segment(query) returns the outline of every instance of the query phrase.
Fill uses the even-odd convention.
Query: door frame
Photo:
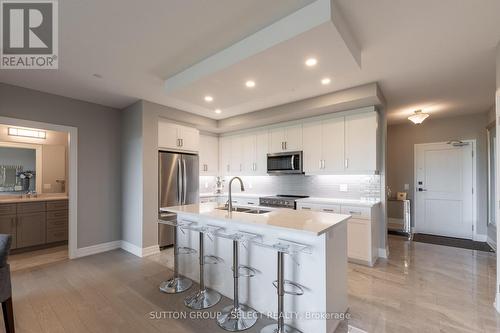
[[[473,188],[472,199],[472,225],[473,229],[472,234],[472,240],[477,241],[485,241],[483,237],[479,237],[477,233],[477,186],[476,182],[477,170],[477,160],[476,139],[471,139],[469,140],[461,140],[462,142],[471,144],[472,148],[472,184]],[[414,172],[413,176],[414,180],[413,197],[415,201],[413,205],[415,208],[414,215],[415,219],[414,223],[413,232],[416,233],[418,232],[417,218],[418,212],[416,207],[417,190],[417,147],[439,145],[446,144],[449,142],[434,142],[428,143],[414,144]]]
[[[78,177],[78,129],[75,127],[42,122],[6,117],[0,116],[0,123],[7,125],[20,127],[35,128],[46,130],[56,131],[68,133],[68,183],[67,188],[69,188],[68,193],[69,212],[68,235],[68,255],[70,259],[77,258],[77,221]]]

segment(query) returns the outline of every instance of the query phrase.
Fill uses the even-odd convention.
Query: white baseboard
[[[119,241],[114,241],[90,246],[76,249],[76,253],[75,258],[78,258],[96,254],[109,251],[120,248],[121,246],[122,241],[117,240]]]
[[[487,242],[492,248],[493,248],[496,253],[497,250],[497,245],[496,241],[491,238],[488,235],[486,243]]]
[[[478,242],[487,242],[487,235],[483,234],[477,234],[474,236],[474,240]]]
[[[378,250],[378,257],[380,258],[387,259],[388,257],[388,251],[389,253],[388,249],[380,248]]]
[[[126,251],[139,257],[144,257],[152,255],[160,252],[159,246],[157,245],[152,246],[144,248],[142,248],[126,241],[122,241],[121,244],[121,248]]]

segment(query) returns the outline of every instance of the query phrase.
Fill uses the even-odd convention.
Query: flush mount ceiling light
[[[18,128],[9,127],[8,130],[8,135],[13,136],[25,137],[41,139],[46,139],[46,133],[45,131],[33,130]]]
[[[212,102],[213,101],[213,97],[208,95],[204,97],[204,100],[207,102]]]
[[[255,81],[249,80],[247,81],[246,81],[245,85],[247,86],[245,87],[251,88],[255,87]]]
[[[421,110],[416,110],[413,115],[412,115],[407,118],[415,124],[421,124],[428,116],[429,118],[429,114],[421,112],[423,111]]]
[[[331,80],[330,78],[323,78],[321,81],[321,82],[323,85],[327,85],[330,84]]]
[[[220,109],[216,109],[213,111],[217,114],[220,114],[222,111]]]
[[[311,67],[315,66],[317,63],[317,59],[313,58],[308,58],[305,62],[306,66]]]

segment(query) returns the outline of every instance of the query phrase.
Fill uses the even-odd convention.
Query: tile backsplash
[[[315,176],[293,175],[284,175],[282,176],[242,176],[245,187],[245,193],[261,194],[268,195],[282,194],[293,195],[306,195],[316,197],[321,197],[366,200],[380,200],[380,175],[327,175]],[[210,177],[202,176],[200,179],[200,192],[213,192],[215,187],[215,177]],[[227,192],[227,187],[230,177],[225,177],[224,188],[224,192]],[[240,192],[239,187],[233,184],[233,193]]]

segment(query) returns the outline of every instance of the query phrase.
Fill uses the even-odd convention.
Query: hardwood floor
[[[140,259],[121,250],[117,250],[72,261],[66,260],[43,263],[38,266],[24,265],[16,257],[18,268],[12,273],[14,308],[17,332],[172,332],[179,333],[210,332],[223,332],[212,320],[164,319],[165,311],[186,310],[183,304],[185,293],[173,296],[158,292],[158,284],[169,275],[166,265],[171,266],[171,251],[167,250],[158,255]],[[369,332],[500,332],[500,317],[492,307],[496,282],[495,254],[429,244],[408,242],[402,237],[390,236],[390,260],[380,262],[373,268],[349,264],[350,325]],[[255,333],[272,321],[265,319],[252,329],[244,332]],[[213,315],[231,300],[225,299],[211,311]],[[343,325],[337,332],[347,332],[347,325]]]

